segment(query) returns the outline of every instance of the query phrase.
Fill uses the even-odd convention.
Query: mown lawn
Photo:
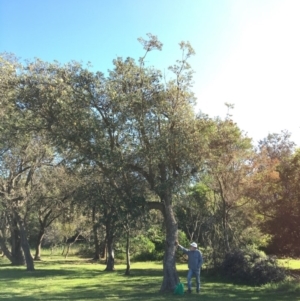
[[[225,301],[229,300],[288,301],[300,300],[300,285],[287,282],[281,285],[268,285],[261,287],[253,287],[245,285],[238,285],[219,279],[210,278],[203,272],[201,277],[202,285],[200,295],[196,294],[177,296],[170,294],[160,294],[159,290],[162,279],[162,268],[161,263],[133,263],[130,276],[124,276],[125,265],[116,265],[116,272],[103,272],[105,266],[101,264],[79,259],[75,257],[65,260],[61,258],[53,258],[35,264],[36,272],[27,272],[24,267],[11,267],[5,259],[0,259],[0,300],[18,300],[22,301],[47,300],[51,301],[74,300],[146,300],[154,301],[169,300],[204,300]],[[186,264],[181,264],[177,266],[181,280],[185,283],[186,269]]]
[[[289,258],[285,258],[287,259],[279,259],[279,264],[291,270],[299,270],[300,272],[300,260]]]

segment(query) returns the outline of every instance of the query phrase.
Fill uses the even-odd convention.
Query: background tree
[[[0,180],[2,206],[8,219],[10,222],[11,231],[15,234],[13,238],[17,239],[16,243],[18,244],[18,237],[20,238],[22,249],[24,253],[28,270],[35,270],[30,252],[27,236],[26,225],[26,220],[30,211],[32,210],[32,202],[36,192],[42,184],[40,180],[39,172],[44,165],[48,165],[53,159],[52,155],[47,148],[46,144],[43,144],[39,136],[32,139],[26,139],[28,138],[18,140],[18,144],[8,149],[2,154],[1,161],[1,171],[3,176]]]
[[[298,149],[295,153],[295,145],[290,139],[290,133],[283,131],[279,134],[270,134],[259,143],[258,155],[258,176],[256,183],[255,197],[258,202],[258,208],[263,217],[262,230],[270,234],[272,238],[267,250],[274,254],[298,256],[299,250],[297,243],[298,237],[297,230],[299,227],[299,215],[297,212],[299,206],[298,201],[298,194],[299,188],[297,183],[298,175]]]
[[[41,185],[36,193],[34,197],[35,201],[31,206],[35,208],[33,213],[38,221],[38,229],[36,237],[34,260],[41,260],[41,245],[47,228],[59,217],[70,208],[72,199],[78,184],[78,177],[75,177],[73,173],[68,171],[66,167],[59,164],[49,166],[40,173],[40,179]],[[33,235],[32,230],[30,235]]]
[[[207,162],[207,169],[210,176],[208,185],[212,190],[219,201],[220,214],[222,222],[223,231],[224,247],[226,251],[230,251],[233,237],[230,228],[230,222],[233,211],[240,207],[245,205],[249,200],[246,196],[246,190],[249,184],[249,177],[253,171],[252,166],[253,157],[251,141],[249,138],[243,136],[239,129],[229,118],[223,121],[219,120],[215,120],[215,130],[210,142],[210,153]]]

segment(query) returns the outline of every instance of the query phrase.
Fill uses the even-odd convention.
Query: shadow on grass
[[[74,270],[75,271],[69,270],[65,270],[49,269],[43,270],[45,269],[34,270],[36,271],[30,271],[15,269],[11,269],[7,270],[1,271],[0,276],[0,281],[13,279],[16,280],[27,278],[43,278],[60,276],[71,277],[74,275],[79,274]]]
[[[128,284],[125,289],[121,287],[115,287],[99,285],[95,285],[87,287],[82,285],[76,286],[68,289],[67,291],[59,293],[45,293],[41,292],[30,296],[25,296],[22,294],[14,293],[14,296],[0,293],[0,300],[33,301],[41,300],[48,301],[75,300],[79,301],[88,300],[117,300],[130,301],[147,300],[152,301],[175,300],[192,300],[213,301],[230,301],[228,300],[242,301],[251,300],[266,301],[270,300],[275,301],[294,301],[299,300],[299,296],[283,293],[274,295],[274,293],[258,293],[254,291],[245,291],[241,292],[237,290],[214,287],[209,290],[205,289],[200,295],[196,294],[186,294],[183,296],[175,296],[171,293],[167,294],[160,294],[157,290],[153,290],[153,285],[158,286],[157,282],[151,282],[147,285],[144,284],[134,285],[134,290]]]
[[[284,292],[264,291],[263,288],[257,288],[244,285],[236,285],[223,279],[205,275],[205,272],[201,276],[202,290],[200,296],[197,294],[190,294],[182,296],[175,296],[171,293],[167,294],[162,294],[158,292],[163,278],[162,269],[156,268],[145,269],[139,268],[132,268],[130,276],[124,276],[124,270],[119,270],[112,272],[106,272],[102,270],[103,266],[90,266],[86,264],[81,267],[77,264],[73,266],[61,262],[61,268],[56,264],[51,268],[47,269],[48,264],[40,264],[40,267],[34,272],[27,272],[18,268],[4,268],[1,265],[0,280],[0,284],[6,290],[1,290],[0,296],[0,300],[33,301],[41,300],[46,301],[76,300],[78,301],[89,300],[93,301],[100,300],[118,300],[129,301],[146,300],[144,301],[181,300],[224,301],[234,300],[239,301],[253,300],[264,301],[281,301],[300,300],[297,295]],[[185,283],[187,271],[179,271],[179,275],[182,282]]]
[[[5,264],[1,264],[1,267],[12,267],[12,264],[6,263]]]

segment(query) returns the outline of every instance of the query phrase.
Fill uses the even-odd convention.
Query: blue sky
[[[93,69],[105,72],[112,67],[112,60],[118,56],[138,58],[143,55],[143,50],[137,41],[137,37],[146,37],[146,33],[156,34],[164,45],[163,50],[151,53],[147,58],[150,64],[168,73],[167,69],[180,55],[178,44],[182,40],[191,42],[197,54],[190,61],[195,73],[194,91],[198,100],[196,109],[214,116],[226,117],[225,102],[233,103],[235,107],[231,114],[240,128],[256,141],[265,137],[270,133],[279,132],[286,129],[292,133],[292,140],[300,146],[300,120],[299,116],[300,86],[300,1],[294,0],[142,0],[0,0],[0,52],[11,52],[23,59],[31,59],[36,57],[49,61],[57,60],[64,63],[73,60],[92,63]]]

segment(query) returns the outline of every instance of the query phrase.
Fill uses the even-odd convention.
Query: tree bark
[[[222,218],[223,232],[224,240],[225,250],[228,252],[230,252],[230,247],[228,235],[228,221],[226,209],[226,203],[224,199],[223,198],[223,203]]]
[[[71,247],[78,239],[81,233],[79,232],[76,236],[73,241],[67,244],[67,248],[65,256],[66,259],[68,255]]]
[[[224,193],[223,185],[221,180],[219,179],[218,179],[220,190],[220,194],[222,201],[223,205],[222,212],[222,219],[223,229],[224,243],[226,251],[229,252],[230,250],[230,246],[228,236],[228,219],[226,210],[227,204],[227,202]]]
[[[100,259],[103,258],[101,259],[105,259],[105,263],[107,263],[107,249],[106,238],[105,240],[101,242],[99,246],[100,252]]]
[[[12,255],[6,244],[5,240],[0,233],[0,248],[3,254],[2,255],[2,256],[6,256],[11,263],[12,261]]]
[[[179,283],[179,279],[176,268],[176,247],[175,243],[178,237],[178,225],[173,211],[172,204],[171,193],[166,191],[161,197],[162,202],[147,202],[148,210],[155,209],[161,211],[164,217],[164,221],[166,226],[166,235],[165,250],[163,262],[163,281],[159,292],[173,292],[175,287]]]
[[[41,260],[41,246],[43,238],[45,234],[45,229],[42,227],[39,232],[36,245],[35,249],[35,253],[34,260],[38,260],[37,261]]]
[[[98,230],[99,226],[97,222],[96,224],[96,209],[94,205],[93,209],[93,213],[92,217],[94,225],[93,223],[93,227],[94,243],[95,247],[94,260],[100,260],[100,245],[98,235]]]
[[[63,237],[66,239],[64,239],[65,241],[63,247],[63,249],[61,254],[63,257],[67,244],[68,237],[67,239],[67,237]]]
[[[8,230],[9,228],[7,227],[8,223],[8,219],[4,211],[1,215],[0,218],[1,219],[0,226],[0,252],[2,253],[1,255],[2,257],[5,256],[9,259],[10,262],[12,262],[12,254],[10,250],[9,251],[8,242],[9,241],[7,237],[7,236],[9,232]]]
[[[27,238],[26,230],[24,224],[24,222],[19,215],[15,212],[15,215],[17,219],[20,231],[21,244],[24,254],[26,263],[27,271],[34,271],[34,262],[30,252],[30,249],[29,244]]]
[[[113,271],[115,270],[114,265],[114,256],[113,243],[114,239],[113,235],[110,230],[110,227],[107,225],[106,229],[107,233],[106,237],[107,249],[107,260],[106,267],[105,271]]]
[[[130,246],[130,232],[128,229],[127,233],[126,242],[126,268],[125,275],[130,275],[130,265],[131,267],[130,258],[130,254],[129,250]]]
[[[94,239],[95,251],[93,259],[96,260],[100,260],[100,247],[98,235],[98,226],[96,225],[94,225],[93,228]]]
[[[162,292],[173,292],[175,288],[179,281],[179,279],[176,268],[176,249],[175,242],[177,241],[178,233],[178,228],[176,220],[174,214],[173,209],[171,204],[165,206],[165,212],[166,236],[165,251],[163,263],[163,281],[160,290]]]
[[[21,241],[19,228],[18,228],[16,219],[14,218],[12,219],[11,228],[11,256],[12,260],[11,261],[12,265],[16,266],[20,266],[25,264],[25,260],[24,255],[22,251]]]
[[[227,252],[230,252],[230,247],[228,233],[228,226],[227,217],[225,217],[227,216],[223,217],[223,230],[225,248]],[[226,216],[226,213],[225,214]]]

